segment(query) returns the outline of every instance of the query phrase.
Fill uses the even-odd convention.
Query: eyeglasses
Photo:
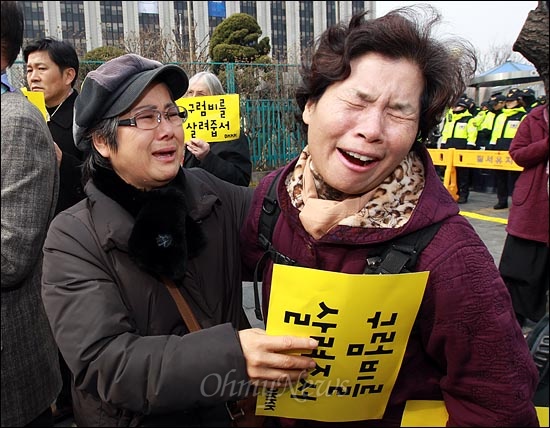
[[[161,122],[162,116],[171,124],[174,126],[179,126],[188,119],[188,111],[182,106],[174,106],[169,108],[164,112],[154,109],[142,110],[132,117],[127,119],[118,120],[118,126],[133,126],[143,130],[151,130],[157,128]]]

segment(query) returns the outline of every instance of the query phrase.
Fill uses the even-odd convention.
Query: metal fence
[[[238,93],[240,97],[241,120],[245,131],[249,138],[251,157],[254,171],[269,171],[285,164],[299,154],[303,147],[304,141],[299,123],[296,119],[299,110],[293,98],[294,90],[299,81],[298,66],[294,64],[259,64],[237,63],[192,62],[194,63],[177,63],[191,76],[200,71],[211,71],[218,75],[225,87],[227,93]],[[22,61],[17,61],[9,70],[11,84],[22,87],[26,85],[26,67]],[[80,61],[79,80],[76,85],[77,89],[88,72],[97,68],[103,62],[95,61]]]

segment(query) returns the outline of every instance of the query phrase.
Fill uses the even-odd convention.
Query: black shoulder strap
[[[424,228],[403,236],[391,241],[390,246],[387,250],[383,252],[382,256],[378,256],[367,258],[367,263],[364,274],[394,274],[406,272],[410,272],[416,264],[419,255],[432,239],[440,228],[442,223],[438,222]]]
[[[440,228],[441,223],[436,223],[427,227],[399,238],[391,242],[389,248],[384,251],[381,256],[372,257],[367,259],[367,263],[364,274],[396,274],[413,270],[419,255],[432,239]],[[255,307],[255,314],[258,320],[263,321],[259,296],[258,279],[261,275],[266,260],[269,256],[275,264],[296,265],[296,261],[277,251],[272,245],[272,235],[280,213],[280,209],[277,197],[277,185],[282,168],[274,177],[264,198],[259,220],[258,231],[259,243],[265,252],[255,266],[253,284]]]
[[[258,237],[260,246],[264,249],[264,253],[255,266],[253,284],[255,307],[255,315],[258,320],[263,321],[259,296],[258,283],[258,279],[261,275],[267,257],[270,257],[274,263],[289,265],[295,265],[296,261],[277,251],[272,245],[272,237],[274,229],[280,213],[280,209],[277,197],[277,184],[280,176],[283,169],[280,169],[277,173],[272,181],[263,201],[262,208],[260,215],[258,229]]]
[[[279,215],[280,213],[280,209],[277,197],[277,183],[282,170],[280,170],[275,176],[270,185],[269,189],[264,198],[262,206],[262,210],[260,214],[258,230],[259,234],[259,243],[266,252],[271,244],[273,231]]]

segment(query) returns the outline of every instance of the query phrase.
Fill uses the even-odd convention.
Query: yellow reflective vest
[[[508,109],[504,108],[501,113],[496,117],[492,132],[490,141],[487,149],[494,150],[507,151],[509,148],[512,140],[516,134],[520,124],[526,115],[526,110],[522,107],[515,107],[517,108]]]
[[[474,118],[468,110],[462,112],[456,113],[450,110],[446,114],[441,137],[441,148],[471,149],[475,149],[478,130]]]

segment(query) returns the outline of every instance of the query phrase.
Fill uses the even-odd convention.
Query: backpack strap
[[[413,271],[419,255],[432,239],[442,224],[438,222],[429,226],[393,240],[387,248],[378,256],[367,258],[367,264],[363,274],[395,274]],[[256,319],[263,321],[260,301],[258,280],[268,257],[272,259],[273,263],[295,266],[296,261],[277,251],[272,244],[272,235],[280,213],[280,209],[277,197],[277,185],[282,168],[275,175],[264,198],[258,226],[258,237],[259,243],[264,250],[264,254],[256,264],[254,272],[253,285]]]
[[[272,258],[273,263],[288,265],[296,265],[296,261],[277,251],[272,245],[272,237],[274,229],[280,213],[280,209],[277,197],[277,185],[283,169],[280,169],[276,174],[269,187],[268,191],[264,197],[258,225],[258,238],[260,246],[264,249],[264,253],[255,266],[253,281],[253,286],[255,306],[255,314],[257,319],[263,321],[259,296],[258,279],[263,270],[264,264],[268,257]]]
[[[429,243],[442,225],[438,222],[401,237],[391,242],[389,248],[384,251],[381,256],[376,256],[367,258],[367,263],[364,274],[393,274],[409,272],[413,269],[417,262],[418,257],[423,250]]]

